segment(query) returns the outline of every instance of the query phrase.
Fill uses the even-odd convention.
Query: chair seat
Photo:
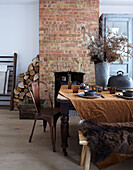
[[[39,115],[42,116],[44,115],[46,117],[55,117],[53,116],[57,115],[57,113],[60,113],[60,109],[58,108],[53,108],[47,107],[49,108],[41,108]]]

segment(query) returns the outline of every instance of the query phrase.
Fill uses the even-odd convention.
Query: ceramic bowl
[[[92,90],[85,90],[84,92],[85,96],[95,96],[96,91]]]
[[[129,97],[133,97],[133,91],[129,90],[131,91],[127,90],[123,90],[122,93],[123,91],[123,96]]]

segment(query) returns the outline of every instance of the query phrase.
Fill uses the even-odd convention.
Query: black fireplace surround
[[[55,82],[54,97],[54,103],[55,107],[59,107],[59,105],[56,101],[56,99],[58,94],[59,88],[60,90],[61,85],[67,85],[68,83],[68,73],[72,74],[71,75],[71,78],[72,84],[80,84],[84,81],[83,80],[84,73],[80,72],[56,72],[54,73],[55,77]]]

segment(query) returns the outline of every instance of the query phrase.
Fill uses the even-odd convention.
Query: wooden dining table
[[[61,142],[62,142],[61,146],[65,155],[67,155],[68,140],[69,132],[69,111],[73,106],[81,119],[96,121],[103,122],[109,122],[107,123],[116,122],[129,122],[133,121],[133,100],[129,100],[121,98],[115,95],[110,94],[110,91],[105,91],[99,92],[97,93],[102,94],[102,98],[101,96],[96,98],[88,98],[80,97],[78,94],[84,92],[84,90],[80,89],[76,95],[73,92],[73,88],[74,88],[79,85],[73,85],[71,89],[70,88],[69,90],[67,85],[63,85],[60,89],[57,98],[57,102],[61,103],[60,104],[61,114]],[[118,94],[122,95],[119,91]]]

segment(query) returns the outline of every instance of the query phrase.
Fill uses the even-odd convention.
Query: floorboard
[[[38,120],[32,142],[28,144],[28,140],[32,126],[34,120],[27,120],[19,119],[19,112],[15,111],[4,110],[0,109],[0,170],[83,170],[83,167],[79,166],[81,147],[78,143],[78,127],[79,117],[70,117],[70,133],[68,153],[69,153],[68,157],[65,157],[62,152],[61,146],[60,135],[60,119],[58,120],[57,127],[57,140],[56,144],[57,152],[53,153],[51,143],[50,137],[49,128],[48,126],[45,133],[43,131],[42,124],[42,120]],[[133,159],[130,159],[106,169],[108,170],[132,170],[133,163]],[[97,167],[91,164],[91,170],[98,170]]]

